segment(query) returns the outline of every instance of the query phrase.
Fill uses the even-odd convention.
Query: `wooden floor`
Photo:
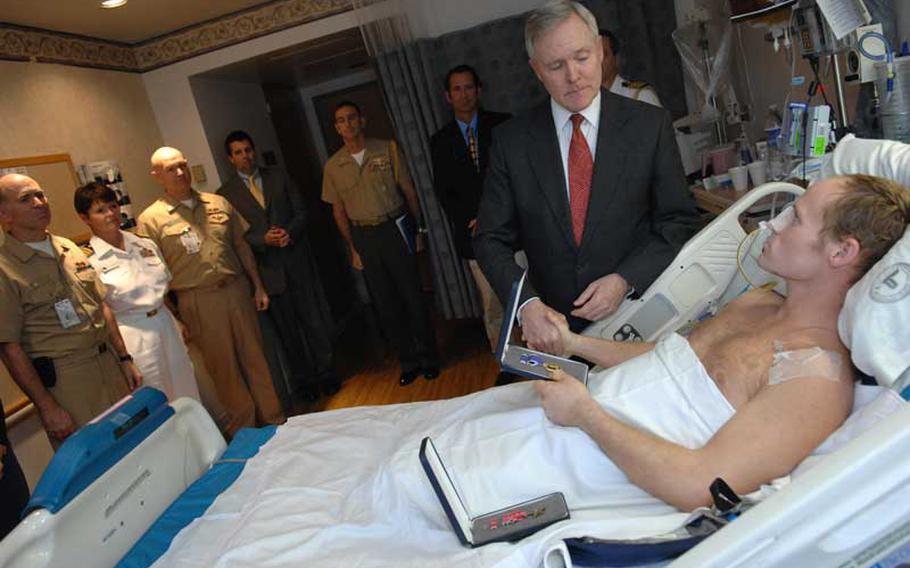
[[[430,382],[421,376],[410,385],[403,387],[399,385],[400,370],[396,356],[387,349],[375,325],[364,317],[349,324],[340,339],[335,358],[336,368],[344,380],[341,390],[336,394],[312,403],[294,401],[291,415],[356,406],[389,404],[452,398],[488,388],[494,385],[499,368],[491,352],[480,320],[453,320],[436,322],[437,342],[443,362],[440,376]]]

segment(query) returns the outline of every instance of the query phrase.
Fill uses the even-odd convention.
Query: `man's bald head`
[[[32,185],[38,186],[38,183],[34,179],[24,175],[16,173],[12,173],[0,176],[0,204],[7,200],[8,196],[12,196],[12,192],[17,191],[23,186]]]
[[[45,232],[51,220],[50,210],[46,196],[37,181],[27,176],[19,174],[8,174],[0,177],[0,222],[5,230],[9,231],[16,238],[24,242],[31,242],[45,239]]]
[[[167,194],[177,199],[186,199],[191,196],[192,178],[185,158],[181,151],[175,148],[165,146],[156,150],[152,155],[150,160],[151,166],[151,174],[162,186]]]

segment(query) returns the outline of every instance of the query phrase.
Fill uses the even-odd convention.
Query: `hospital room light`
[[[100,3],[100,7],[106,9],[111,9],[121,7],[127,4],[128,0],[102,0]]]

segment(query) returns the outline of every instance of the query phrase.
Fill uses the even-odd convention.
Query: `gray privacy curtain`
[[[455,250],[445,215],[434,193],[429,141],[431,135],[452,118],[444,98],[444,74],[453,66],[466,63],[476,68],[483,82],[482,106],[495,111],[521,113],[545,100],[546,93],[530,69],[524,46],[524,15],[502,19],[430,39],[413,40],[401,0],[354,0],[365,41],[377,68],[384,97],[398,140],[406,154],[420,199],[422,212],[429,231],[429,251],[433,273],[436,303],[440,314],[447,319],[480,316],[481,309],[471,275]],[[593,0],[583,3],[595,14],[601,27],[610,28],[622,41],[623,73],[627,78],[645,80],[655,86],[664,105],[676,117],[686,114],[682,67],[669,34],[677,27],[673,0]]]

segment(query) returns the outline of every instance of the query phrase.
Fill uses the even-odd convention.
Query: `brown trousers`
[[[54,360],[56,376],[56,385],[49,390],[59,405],[69,413],[78,429],[109,408],[130,392],[123,371],[114,354],[112,348],[106,346],[101,353],[97,347]]]
[[[246,280],[236,276],[218,287],[177,291],[180,317],[190,332],[190,341],[198,346],[202,353],[205,366],[212,376],[218,397],[231,417],[231,424],[227,429],[232,436],[239,428],[261,424],[281,424],[285,418],[274,388],[266,359],[263,353],[262,339],[252,298]]]

